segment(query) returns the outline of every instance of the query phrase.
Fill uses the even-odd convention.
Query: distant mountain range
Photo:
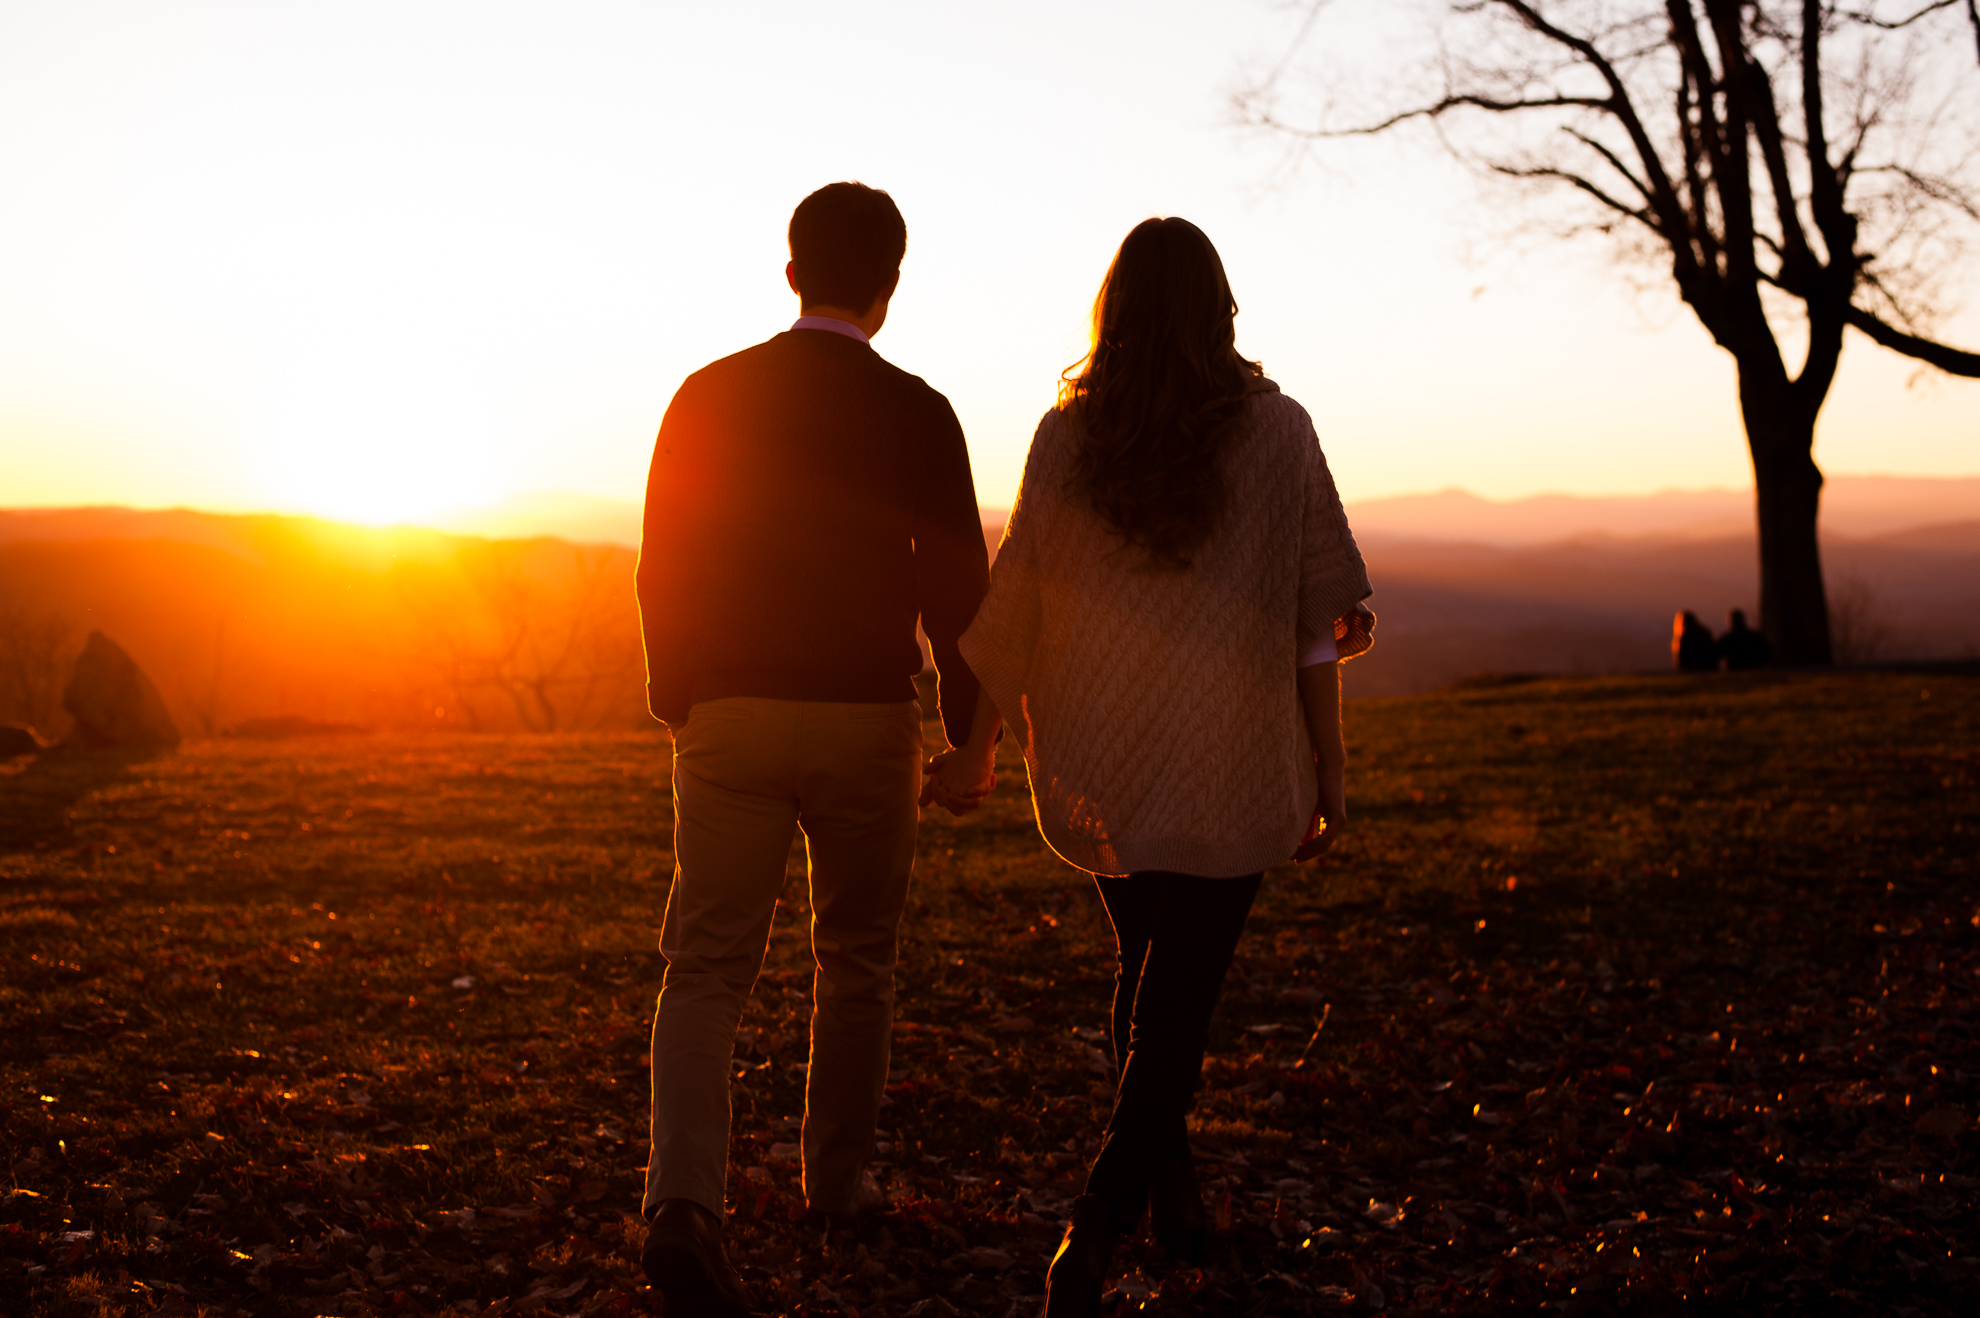
[[[1433,493],[1350,501],[1346,507],[1360,540],[1406,539],[1528,546],[1583,536],[1710,538],[1753,533],[1753,493],[1722,488],[1668,490],[1644,495],[1612,496],[1542,495],[1498,502],[1452,487]],[[1830,476],[1824,488],[1822,514],[1825,535],[1875,536],[1927,525],[1980,519],[1980,478],[1933,479],[1866,475]],[[489,506],[457,510],[431,521],[437,529],[500,538],[554,536],[575,541],[638,545],[641,507],[635,502],[564,493],[523,494]],[[986,509],[986,521],[1001,525],[1003,509]]]
[[[1542,495],[1498,502],[1453,487],[1433,493],[1349,501],[1348,513],[1360,541],[1411,540],[1528,546],[1589,536],[1703,539],[1751,535],[1753,526],[1752,492],[1720,488],[1663,491],[1644,495],[1612,496]],[[1934,479],[1841,474],[1828,479],[1823,493],[1822,526],[1827,536],[1871,537],[1920,527],[1980,519],[1980,478]],[[637,502],[551,491],[518,495],[494,504],[454,510],[429,520],[430,529],[498,539],[553,537],[578,542],[638,546],[641,510]],[[76,509],[18,511],[7,518],[49,518],[35,534],[124,534],[112,527],[147,527],[146,534],[207,535],[193,521],[206,515],[177,510],[154,512],[101,508],[79,522]],[[985,509],[986,524],[1000,529],[1005,509]],[[18,524],[0,534],[17,539],[28,531]]]
[[[642,725],[637,628],[630,583],[638,506],[575,495],[538,495],[446,519],[447,527],[363,528],[307,517],[97,508],[0,511],[0,632],[60,619],[72,649],[88,627],[102,627],[147,664],[190,732],[291,715],[385,726],[553,727]],[[1349,504],[1375,587],[1377,646],[1344,670],[1349,695],[1411,694],[1479,673],[1641,671],[1668,668],[1671,617],[1690,608],[1719,628],[1732,607],[1757,615],[1757,572],[1749,493],[1712,489],[1604,499],[1553,495],[1499,503],[1454,490]],[[1980,658],[1980,481],[1844,476],[1830,479],[1824,495],[1823,554],[1844,659]],[[984,510],[985,541],[994,549],[1004,514]],[[56,698],[44,673],[32,704],[44,712]],[[0,668],[22,650],[0,634]],[[0,671],[0,705],[15,679]]]
[[[1466,541],[1497,545],[1536,545],[1582,537],[1665,537],[1697,539],[1752,535],[1755,527],[1752,491],[1716,489],[1672,490],[1633,496],[1542,495],[1506,501],[1489,500],[1455,487],[1433,493],[1348,502],[1347,509],[1358,540]],[[1841,474],[1827,479],[1821,498],[1821,530],[1828,537],[1871,537],[1938,524],[1980,520],[1980,478],[1932,479]]]
[[[582,543],[606,543],[637,547],[641,533],[641,503],[564,492],[522,493],[490,505],[458,509],[433,519],[431,524],[441,530],[498,538],[552,536]]]
[[[0,513],[0,721],[23,721],[56,736],[67,726],[59,697],[87,631],[100,629],[128,650],[155,682],[184,733],[201,737],[298,718],[321,724],[501,731],[647,726],[630,550],[618,545],[580,545],[554,538],[495,540],[412,527],[372,528],[302,517],[84,508]]]
[[[1427,690],[1476,673],[1644,671],[1669,668],[1672,618],[1681,608],[1694,610],[1717,630],[1734,607],[1758,619],[1757,551],[1750,532],[1738,536],[1621,538],[1588,535],[1534,546],[1362,537],[1379,619],[1376,648],[1344,669],[1345,689],[1352,695],[1402,694]],[[1824,565],[1840,659],[1851,661],[1980,657],[1980,519],[1861,537],[1824,536]]]

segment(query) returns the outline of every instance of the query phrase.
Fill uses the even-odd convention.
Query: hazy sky
[[[820,183],[854,177],[893,192],[911,233],[901,289],[877,349],[949,395],[969,435],[982,501],[1007,504],[1033,426],[1083,342],[1092,293],[1120,236],[1151,213],[1188,216],[1220,245],[1242,307],[1239,344],[1311,410],[1347,498],[1463,486],[1494,497],[1748,483],[1729,361],[1668,295],[1633,293],[1597,250],[1519,252],[1493,244],[1472,183],[1432,153],[1381,145],[1287,178],[1278,149],[1229,128],[1228,93],[1290,38],[1298,13],[1267,1],[947,4],[422,3],[0,2],[0,506],[92,502],[310,511],[382,521],[544,489],[638,499],[655,425],[685,373],[784,328],[797,311],[782,275],[789,210]],[[1980,474],[1980,385],[1936,379],[1856,338],[1823,419],[1817,459],[1837,472]],[[1376,75],[1415,3],[1396,2],[1328,38]],[[1980,345],[1980,263],[1947,335]]]

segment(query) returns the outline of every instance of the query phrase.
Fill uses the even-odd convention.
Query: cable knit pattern
[[[1343,660],[1369,649],[1373,618],[1355,608],[1372,590],[1309,416],[1300,405],[1260,379],[1224,455],[1228,502],[1217,530],[1186,570],[1157,568],[1064,491],[1079,432],[1063,411],[1048,412],[1037,429],[985,599],[959,647],[1023,747],[1040,831],[1054,851],[1073,866],[1104,875],[1163,869],[1208,877],[1240,877],[1288,860],[1310,823],[1319,785],[1294,680],[1297,656],[1331,626]]]

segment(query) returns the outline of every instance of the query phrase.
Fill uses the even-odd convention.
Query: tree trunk
[[[1811,459],[1815,416],[1797,405],[1785,381],[1754,382],[1742,362],[1741,401],[1755,478],[1761,590],[1760,627],[1770,641],[1775,665],[1794,667],[1828,666],[1832,661],[1830,630],[1817,529],[1822,474]]]

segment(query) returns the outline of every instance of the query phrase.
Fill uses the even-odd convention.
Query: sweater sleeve
[[[648,708],[653,717],[675,726],[687,720],[694,674],[692,659],[699,638],[689,605],[694,593],[691,578],[696,556],[684,552],[696,503],[691,494],[696,426],[695,380],[691,377],[676,393],[663,418],[650,464],[636,573],[636,590],[647,675]]]
[[[938,703],[943,726],[951,744],[960,745],[969,737],[979,684],[957,649],[958,640],[977,612],[988,585],[988,563],[966,443],[959,423],[948,401],[934,392],[924,443],[922,479],[914,507],[912,527],[918,606],[937,674]]]
[[[1357,606],[1372,593],[1362,556],[1356,545],[1334,482],[1310,419],[1302,409],[1298,409],[1297,421],[1307,453],[1302,524],[1300,592],[1297,629],[1301,651],[1330,630],[1336,639],[1339,659],[1347,661],[1371,647],[1374,614]]]

